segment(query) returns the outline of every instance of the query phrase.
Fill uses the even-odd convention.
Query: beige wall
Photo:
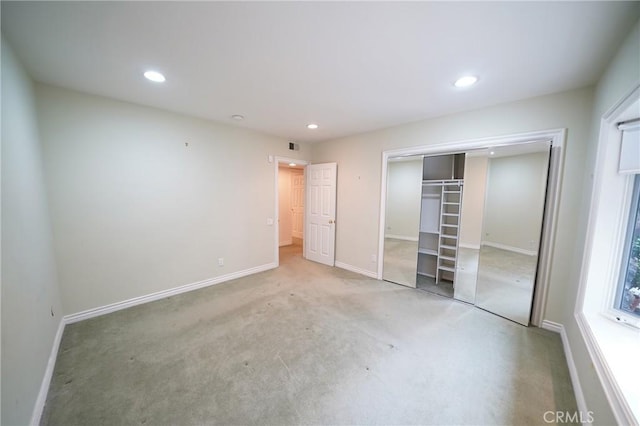
[[[486,156],[473,156],[467,155],[465,161],[463,196],[463,200],[461,208],[460,237],[459,244],[464,247],[476,249],[480,249],[484,213],[485,195],[488,159]]]
[[[73,313],[156,292],[269,264],[274,263],[275,228],[267,225],[267,218],[275,219],[274,164],[267,161],[269,155],[303,158],[308,153],[303,143],[298,151],[288,151],[288,141],[258,133],[155,109],[43,85],[37,85],[38,109],[42,139],[58,270],[66,313]],[[216,260],[224,257],[224,267],[219,267]]]
[[[29,424],[56,334],[63,313],[54,260],[50,220],[42,166],[42,158],[36,116],[36,110],[32,83],[9,46],[3,39],[1,48],[2,148],[1,173],[2,189],[2,231],[1,348],[1,390],[2,398],[1,423],[5,425]]]
[[[423,163],[422,156],[412,160],[390,162],[388,166],[387,196],[386,211],[385,235],[405,239],[411,239],[417,242],[420,226],[421,195],[422,185],[422,173]]]

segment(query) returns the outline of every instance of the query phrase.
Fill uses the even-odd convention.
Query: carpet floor
[[[122,425],[391,424],[544,424],[545,411],[576,411],[576,404],[559,335],[532,327],[526,328],[465,304],[304,260],[297,246],[282,247],[280,268],[73,324],[65,328],[41,423],[45,425]]]

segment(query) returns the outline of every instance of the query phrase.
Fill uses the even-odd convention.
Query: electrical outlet
[[[224,259],[225,258],[221,257],[219,258],[218,259],[218,266],[220,267],[224,266]]]
[[[371,261],[372,263],[376,263],[377,261],[377,256],[376,254],[372,254],[371,257]]]

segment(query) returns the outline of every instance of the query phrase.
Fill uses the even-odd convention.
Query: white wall
[[[460,237],[459,245],[468,248],[479,249],[481,244],[483,220],[484,216],[485,193],[487,176],[488,157],[484,156],[473,156],[467,155],[465,161],[463,195],[463,200],[461,208]]]
[[[493,158],[489,159],[482,242],[520,251],[529,252],[535,254],[539,246],[546,185],[546,174],[549,156],[548,151],[528,154]]]
[[[388,170],[385,235],[397,238],[418,240],[420,225],[422,174],[423,163],[422,156],[411,160],[399,161],[393,161],[388,164]]]
[[[62,310],[54,260],[51,229],[42,165],[41,149],[36,119],[36,111],[32,83],[7,43],[2,39],[1,51],[2,143],[1,163],[2,199],[2,255],[1,321],[2,327],[1,363],[2,425],[29,424],[56,333],[62,317]]]
[[[66,312],[73,313],[148,294],[273,263],[275,242],[274,227],[267,225],[267,218],[275,219],[274,166],[267,161],[269,155],[304,158],[308,149],[302,144],[299,152],[288,151],[288,141],[255,132],[150,108],[44,85],[37,85],[38,111],[42,138],[60,284]],[[216,260],[224,257],[224,267],[219,267]]]
[[[291,208],[291,178],[292,178],[290,169],[280,166],[279,169],[279,176],[278,180],[279,188],[279,246],[288,245],[292,243],[292,230],[293,224]]]

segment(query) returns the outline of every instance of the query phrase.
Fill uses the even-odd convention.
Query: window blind
[[[620,124],[618,127],[622,134],[619,164],[619,173],[624,174],[640,174],[640,120],[635,120],[633,121]]]

